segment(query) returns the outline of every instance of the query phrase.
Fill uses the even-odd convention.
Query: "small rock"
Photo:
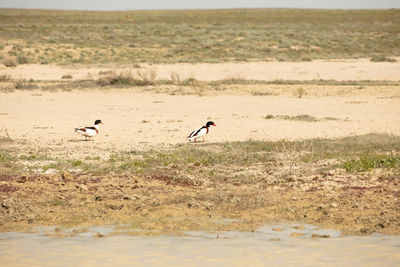
[[[206,209],[210,211],[215,209],[215,208],[214,204],[210,203],[206,203],[205,208],[206,206]]]
[[[366,234],[372,232],[367,228],[361,228],[360,231],[361,233]]]
[[[339,205],[337,203],[333,203],[332,202],[331,207],[335,208]]]
[[[34,222],[35,216],[32,214],[28,214],[26,217],[29,224],[32,224]]]
[[[49,174],[53,174],[57,172],[55,169],[51,168],[49,169],[48,169],[43,173],[48,175]]]
[[[160,206],[161,204],[160,200],[156,199],[153,199],[152,204],[152,206]]]
[[[24,176],[20,177],[17,181],[19,183],[25,183],[27,180],[26,176]]]
[[[186,205],[190,208],[198,207],[199,205],[197,202],[193,201],[190,202]]]
[[[100,196],[96,196],[95,199],[95,201],[101,201],[104,199]]]
[[[106,205],[109,209],[116,210],[121,210],[123,207],[123,205],[109,204],[107,205]]]
[[[80,184],[75,186],[83,193],[88,191],[88,187],[84,184]]]
[[[131,200],[131,197],[128,195],[123,195],[123,200]]]
[[[61,174],[61,178],[65,181],[71,180],[72,179],[72,175],[68,172],[64,172]]]

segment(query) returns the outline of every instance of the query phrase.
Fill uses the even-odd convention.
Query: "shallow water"
[[[99,233],[106,235],[119,229],[115,227],[90,228],[87,232],[79,233],[73,237],[59,238],[46,236],[49,232],[54,233],[53,229],[41,229],[36,233],[6,233],[0,234],[0,266],[7,266],[181,266],[278,266],[287,265],[310,266],[400,266],[400,237],[379,235],[341,237],[340,232],[329,230],[321,230],[309,225],[281,225],[270,227],[263,227],[252,233],[233,232],[215,233],[193,232],[186,232],[187,236],[157,236],[147,237],[122,234],[99,238],[94,237]],[[312,234],[329,235],[329,238],[312,238]]]

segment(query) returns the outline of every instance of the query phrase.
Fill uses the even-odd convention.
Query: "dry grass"
[[[64,75],[63,74],[62,79],[72,79],[73,78],[72,75]]]
[[[113,70],[105,72],[101,72],[101,74],[98,80],[98,84],[102,86],[115,85],[138,86],[142,86],[153,85],[157,77],[157,71],[154,69],[142,69],[144,70],[137,69],[135,73],[130,69],[123,70]]]
[[[2,62],[3,62],[3,64],[7,67],[16,67],[17,65],[17,58],[15,57],[5,57]]]
[[[305,94],[306,96],[306,92],[304,88],[300,87],[301,88],[297,88],[294,92],[294,95],[299,98],[302,98]]]
[[[149,85],[153,85],[157,77],[157,72],[155,69],[149,68],[151,69],[146,69],[142,70],[140,69],[136,70],[136,78],[138,85],[143,85],[141,86]]]
[[[379,46],[379,54],[389,58],[400,55],[400,45],[398,37],[400,27],[399,10],[329,10],[263,9],[213,10],[130,11],[108,12],[64,11],[2,9],[0,38],[8,41],[2,51],[5,56],[18,56],[21,63],[39,63],[43,64],[56,63],[65,65],[79,63],[115,63],[138,64],[143,62],[154,63],[166,63],[187,62],[187,63],[267,60],[292,61],[310,61],[316,59],[355,58],[368,58],[377,53]]]
[[[350,233],[362,234],[376,232],[390,234],[399,234],[399,221],[397,197],[399,193],[397,179],[400,172],[400,137],[385,135],[366,135],[336,139],[318,139],[290,142],[284,140],[277,142],[253,141],[197,145],[179,145],[172,148],[143,151],[111,151],[110,157],[104,157],[104,150],[98,150],[85,159],[74,159],[66,154],[62,157],[53,157],[55,151],[40,149],[35,154],[30,144],[18,144],[19,150],[11,145],[0,153],[0,177],[2,181],[3,207],[0,219],[0,231],[16,231],[18,224],[68,226],[107,224],[131,224],[132,228],[160,232],[199,230],[213,230],[254,229],[270,221],[294,221],[316,224],[322,227],[342,229]],[[229,224],[224,228],[203,222],[211,217],[214,222],[216,218],[235,218],[244,224],[236,226]],[[177,224],[177,219],[185,224]]]
[[[397,62],[397,60],[393,58],[385,56],[386,55],[377,55],[372,57],[371,57],[370,61],[373,62]]]
[[[170,79],[173,84],[179,85],[183,80],[182,75],[176,71],[170,71],[169,74]]]
[[[19,79],[14,82],[14,88],[17,89],[29,90],[33,89],[37,89],[38,87],[38,85],[32,81],[28,81],[24,79]]]
[[[2,74],[4,75],[0,75],[0,82],[7,82],[11,80],[11,79],[10,75],[6,74]]]
[[[247,173],[241,179],[241,183],[264,179],[265,171],[272,171],[277,175],[299,174],[294,169],[301,169],[313,173],[320,171],[319,167],[311,166],[315,163],[326,161],[322,168],[343,168],[335,162],[350,162],[345,167],[349,170],[357,169],[359,165],[371,168],[391,168],[399,173],[400,167],[398,156],[400,152],[399,137],[372,134],[363,136],[349,137],[338,139],[315,139],[303,141],[278,141],[274,142],[262,141],[233,142],[198,146],[180,145],[174,148],[144,151],[115,151],[107,158],[94,153],[92,157],[78,160],[69,158],[52,157],[50,152],[43,151],[38,154],[21,155],[11,151],[5,151],[0,158],[10,171],[18,168],[27,171],[54,169],[61,172],[79,168],[84,172],[100,174],[111,173],[128,173],[139,175],[150,176],[173,173],[179,170],[179,179],[192,183],[194,178],[210,178],[223,181],[227,176],[234,176],[238,173]],[[295,117],[307,121],[314,121],[315,117],[305,116]],[[288,172],[281,168],[280,161],[290,167]],[[26,160],[36,162],[35,164],[21,165]],[[263,167],[263,172],[255,172],[259,167]],[[365,159],[371,159],[367,164]]]

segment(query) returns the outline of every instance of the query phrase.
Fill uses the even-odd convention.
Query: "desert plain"
[[[135,235],[181,234],[187,230],[218,231],[230,230],[251,231],[265,224],[280,222],[310,223],[320,227],[339,229],[345,234],[369,234],[373,232],[400,235],[400,127],[400,66],[398,54],[381,60],[372,60],[364,54],[356,58],[342,51],[343,58],[325,56],[315,59],[310,55],[286,59],[283,48],[275,59],[255,58],[250,60],[218,58],[221,62],[190,62],[160,62],[146,58],[147,52],[141,55],[145,60],[129,64],[125,59],[113,63],[93,62],[88,58],[66,64],[50,57],[44,65],[40,58],[12,66],[0,65],[0,231],[32,230],[39,226],[57,226],[57,229],[98,225],[124,225],[126,232]],[[217,126],[211,128],[205,142],[191,143],[186,139],[190,131],[212,120]],[[97,136],[88,141],[74,132],[74,127],[91,126],[97,118],[103,121]],[[9,53],[16,45],[14,39],[1,49]],[[61,44],[60,40],[48,43],[53,47]],[[54,235],[62,236],[65,232],[55,229]],[[295,52],[301,48],[288,46]]]

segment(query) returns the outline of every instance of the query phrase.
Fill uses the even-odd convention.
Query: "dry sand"
[[[178,64],[142,65],[143,69],[152,69],[156,71],[159,79],[169,79],[171,71],[177,73],[182,79],[191,78],[207,81],[229,79],[233,78],[237,79],[260,80],[275,80],[279,79],[288,80],[309,80],[318,79],[343,81],[344,80],[379,80],[398,81],[400,72],[400,63],[380,62],[371,62],[367,59],[359,59],[355,60],[317,61],[309,62],[260,62],[238,63],[224,63]],[[24,64],[11,69],[4,66],[0,66],[0,75],[9,74],[13,79],[58,80],[64,75],[71,75],[73,79],[88,79],[97,78],[99,71],[106,71],[111,69],[128,68],[133,65],[85,66],[66,66],[44,65],[36,65]],[[396,59],[400,62],[400,57]]]
[[[11,93],[2,93],[0,99],[0,136],[6,137],[5,128],[12,139],[23,140],[44,146],[55,146],[61,148],[70,148],[94,146],[106,148],[133,149],[184,143],[191,130],[203,124],[208,120],[212,120],[218,125],[210,130],[207,141],[214,142],[257,140],[266,140],[324,138],[331,138],[372,133],[385,133],[400,135],[400,99],[397,95],[399,88],[395,87],[373,93],[374,88],[366,90],[364,95],[325,96],[327,97],[311,96],[297,98],[292,95],[268,96],[253,96],[248,94],[234,95],[226,94],[200,97],[195,95],[183,96],[173,96],[165,94],[139,93],[129,89],[93,90],[83,90],[67,92],[22,91]],[[100,134],[94,138],[95,142],[76,142],[83,139],[73,132],[74,127],[93,125],[95,119],[101,119],[105,124],[101,125]],[[318,122],[309,122],[275,119],[264,119],[267,114],[295,116],[305,114],[318,118]]]

